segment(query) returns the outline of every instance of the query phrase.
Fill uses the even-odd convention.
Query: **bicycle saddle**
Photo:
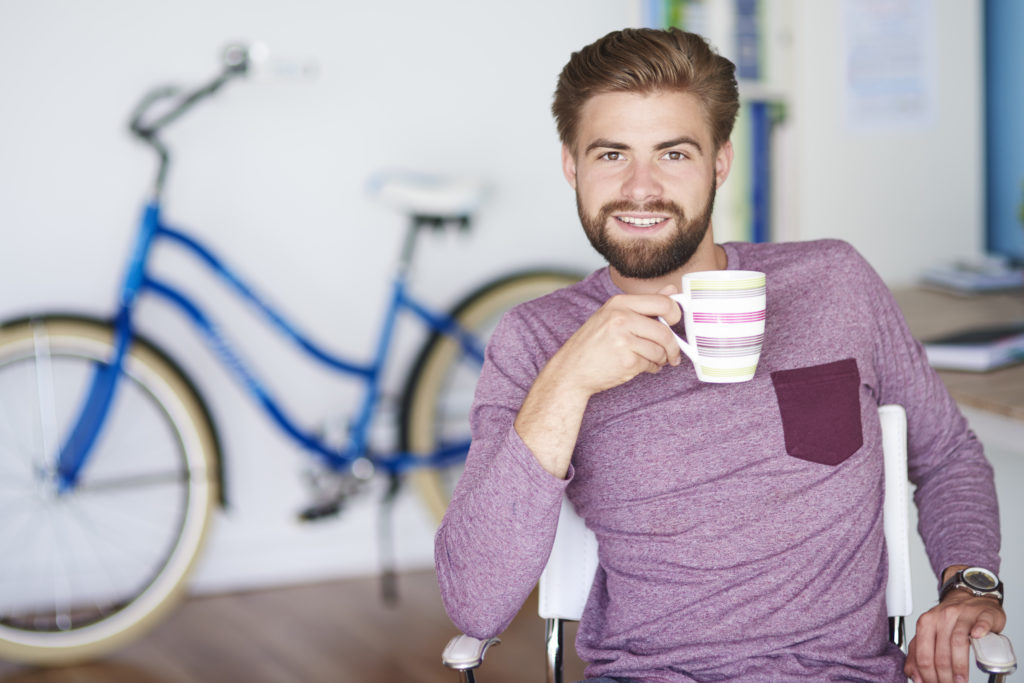
[[[407,214],[415,216],[445,218],[467,218],[479,207],[487,188],[482,180],[462,177],[450,177],[405,171],[387,171],[378,174],[370,180],[368,189],[371,196],[381,202]]]

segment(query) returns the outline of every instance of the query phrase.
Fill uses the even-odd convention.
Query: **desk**
[[[919,339],[928,339],[967,328],[1019,321],[1024,321],[1024,292],[962,296],[956,296],[919,288],[896,289],[892,292],[903,312],[912,333]],[[954,399],[961,405],[1024,421],[1024,363],[986,373],[942,371],[941,376]]]

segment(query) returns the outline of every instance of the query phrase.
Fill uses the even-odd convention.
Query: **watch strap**
[[[963,590],[972,594],[977,597],[991,597],[997,600],[1001,607],[1004,597],[1004,584],[993,572],[992,575],[996,578],[997,584],[993,589],[983,589],[971,585],[965,580],[964,575],[972,567],[965,570],[959,570],[946,581],[942,585],[939,595],[939,602],[941,602],[948,594],[954,590]]]

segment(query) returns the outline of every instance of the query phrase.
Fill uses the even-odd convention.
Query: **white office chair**
[[[562,683],[563,622],[580,620],[598,564],[597,541],[567,499],[563,500],[552,551],[538,584],[539,593],[538,614],[546,622],[547,683]],[[886,593],[891,640],[906,652],[905,618],[912,613],[909,544],[909,484],[907,476],[907,439],[905,410],[897,404],[879,407],[885,460],[884,530],[889,560],[889,572]],[[989,683],[998,682],[1018,668],[1010,640],[1001,634],[990,633],[983,638],[972,641],[977,667],[989,675]],[[481,640],[464,635],[453,637],[445,648],[442,659],[445,665],[461,672],[465,683],[474,683],[474,671],[482,662],[487,649],[500,641],[496,638]]]

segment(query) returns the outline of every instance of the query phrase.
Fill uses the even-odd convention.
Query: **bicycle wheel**
[[[423,347],[406,384],[400,416],[401,444],[406,452],[429,454],[444,444],[458,443],[469,440],[469,413],[481,364],[475,359],[466,355],[458,342],[436,331]],[[543,295],[578,281],[580,276],[561,272],[535,271],[512,275],[484,286],[468,296],[451,313],[463,329],[476,335],[482,343],[488,338],[504,312],[515,305]],[[420,468],[410,473],[410,478],[432,515],[440,522],[462,467],[460,463],[447,468]]]
[[[142,633],[175,603],[204,539],[217,488],[216,441],[207,412],[192,387],[172,363],[146,342],[136,339],[124,361],[124,373],[105,424],[74,489],[59,494],[54,483],[55,454],[76,414],[96,365],[110,359],[113,331],[106,323],[78,318],[43,317],[0,326],[0,516],[5,521],[0,527],[0,658],[36,664],[55,664],[91,658],[114,649]]]

